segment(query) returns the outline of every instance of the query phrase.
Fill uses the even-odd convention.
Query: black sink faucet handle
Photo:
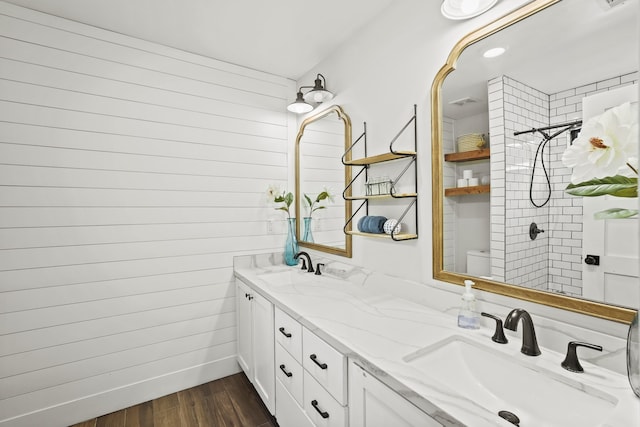
[[[316,270],[314,274],[317,275],[321,275],[321,266],[323,267],[326,265],[323,263],[317,263],[316,266]]]
[[[502,320],[498,317],[488,313],[482,311],[481,315],[495,320],[496,324],[494,335],[493,335],[491,340],[497,343],[504,344],[508,343],[508,340],[504,333]]]
[[[579,361],[577,354],[577,347],[585,347],[599,351],[603,351],[601,346],[588,343],[584,342],[572,341],[568,343],[566,358],[565,358],[561,365],[563,368],[572,372],[580,373],[584,371]]]

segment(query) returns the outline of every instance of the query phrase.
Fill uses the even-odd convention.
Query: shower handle
[[[529,232],[529,236],[531,240],[535,240],[536,239],[538,234],[540,233],[544,233],[544,230],[538,228],[536,223],[534,222],[533,221],[530,225]]]

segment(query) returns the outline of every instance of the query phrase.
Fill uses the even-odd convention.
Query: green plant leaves
[[[616,219],[629,218],[638,215],[638,210],[634,209],[612,208],[594,214],[594,219]]]
[[[618,197],[638,197],[637,189],[638,183],[638,178],[631,178],[619,175],[591,180],[576,184],[569,184],[565,191],[569,194],[576,196],[593,197],[595,196],[610,195]]]

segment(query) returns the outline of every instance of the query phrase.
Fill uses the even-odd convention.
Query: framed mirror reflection
[[[296,225],[296,235],[300,246],[351,258],[351,236],[344,233],[345,222],[351,215],[351,202],[343,200],[342,191],[351,180],[351,171],[341,163],[342,155],[351,144],[351,120],[340,106],[334,105],[319,113],[305,119],[301,124],[296,140],[295,153],[296,157],[295,166],[296,183],[295,194],[297,218]]]
[[[537,0],[469,35],[455,46],[432,86],[434,246],[434,278],[456,283],[472,276],[481,289],[622,322],[630,322],[640,299],[638,283],[638,218],[592,220],[596,198],[572,196],[565,191],[571,182],[572,168],[562,163],[563,154],[580,133],[584,121],[624,102],[637,103],[638,84],[638,5],[622,3],[610,7],[607,2],[571,0]],[[636,196],[619,202],[632,207],[638,203]],[[587,262],[589,255],[600,256],[599,266]],[[601,204],[615,203],[607,196],[599,198]],[[636,237],[621,241],[623,235]]]

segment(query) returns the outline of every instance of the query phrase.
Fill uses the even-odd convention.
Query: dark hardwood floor
[[[240,373],[185,390],[77,424],[71,427],[237,427],[278,427],[244,373]]]

